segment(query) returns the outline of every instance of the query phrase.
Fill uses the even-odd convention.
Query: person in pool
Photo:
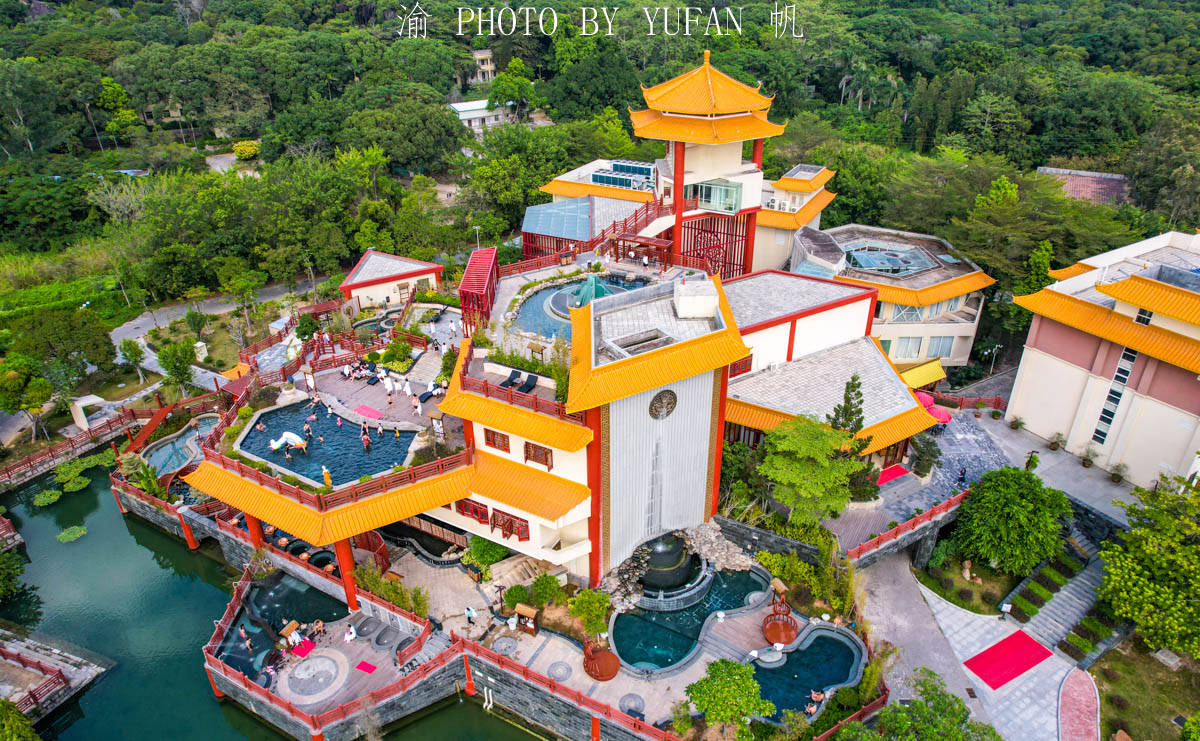
[[[343,426],[343,421],[341,417],[339,416],[336,421],[336,423],[339,428]]]
[[[255,429],[260,432],[266,432],[266,426],[260,421],[255,425]]]
[[[313,433],[312,429],[309,423],[306,421],[303,425],[303,430],[305,437],[312,437]]]
[[[364,433],[361,438],[364,450],[368,450],[370,448],[371,440],[368,433]]]

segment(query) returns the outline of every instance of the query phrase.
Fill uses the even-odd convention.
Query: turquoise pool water
[[[205,437],[218,424],[219,418],[216,414],[199,416],[194,420],[198,426],[198,431],[189,426],[181,434],[153,443],[143,451],[143,456],[149,465],[154,466],[159,476],[179,470],[191,460],[199,455],[198,439]]]
[[[766,582],[754,572],[722,572],[715,575],[711,589],[705,599],[692,607],[675,611],[657,611],[637,609],[618,615],[613,624],[612,633],[613,644],[621,658],[627,663],[639,668],[650,669],[662,669],[682,661],[697,642],[704,620],[713,612],[729,610],[745,606],[746,598],[750,593],[766,590]]]
[[[805,648],[789,653],[784,665],[774,668],[755,667],[755,678],[759,681],[763,697],[776,705],[776,713],[771,719],[780,720],[785,709],[802,710],[811,702],[810,694],[814,689],[823,691],[828,688],[846,683],[856,673],[861,651],[842,638],[828,635],[819,635]]]
[[[571,339],[571,329],[570,322],[553,313],[549,305],[551,298],[557,293],[565,288],[575,288],[582,280],[574,283],[562,284],[538,290],[519,306],[516,325],[523,331],[531,332],[550,339],[561,337],[567,340]],[[615,292],[621,292],[646,285],[642,281],[626,282],[614,276],[604,275],[598,281]]]
[[[265,433],[253,426],[238,445],[239,449],[262,458],[281,470],[293,472],[317,483],[322,484],[322,465],[328,467],[334,486],[356,481],[362,476],[382,473],[404,463],[409,447],[416,436],[415,432],[401,431],[398,438],[394,432],[385,431],[381,436],[371,429],[371,447],[365,451],[361,442],[359,425],[344,420],[341,427],[337,426],[338,415],[327,415],[323,407],[318,407],[313,420],[314,409],[304,402],[261,413],[256,421],[266,427]],[[303,425],[307,421],[314,432],[308,443],[306,452],[290,450],[291,460],[286,459],[283,448],[272,450],[270,444],[287,430],[304,437]]]

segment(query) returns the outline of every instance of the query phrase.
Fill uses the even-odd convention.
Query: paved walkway
[[[951,389],[945,381],[940,382],[938,390],[943,392],[961,396],[976,397],[986,397],[999,396],[1007,401],[1010,397],[1016,374],[1017,366],[1006,370],[1000,371],[991,376],[958,389]]]
[[[943,677],[949,690],[966,701],[975,719],[990,723],[988,712],[979,701],[969,698],[965,690],[978,684],[973,678],[969,679],[946,638],[939,630],[931,629],[936,625],[932,611],[918,590],[918,583],[910,571],[908,555],[894,552],[859,573],[860,601],[874,641],[886,641],[896,646],[899,651],[885,675],[893,702],[917,697],[912,676],[917,668],[928,667]]]
[[[1088,672],[1076,668],[1069,673],[1061,685],[1059,695],[1059,741],[1099,741],[1100,733],[1098,692],[1094,681]]]
[[[1023,741],[1058,738],[1058,717],[1059,689],[1064,679],[1074,668],[1075,664],[1052,653],[1048,658],[996,690],[990,688],[968,669],[962,669],[972,681],[972,687],[986,709],[996,730],[1008,741]],[[1018,630],[1020,625],[1014,620],[976,614],[955,606],[922,586],[917,586],[932,612],[937,624],[959,662],[963,662]]]
[[[1062,490],[1070,497],[1084,503],[1124,524],[1128,522],[1124,512],[1113,504],[1114,499],[1129,502],[1136,501],[1131,492],[1133,486],[1126,482],[1114,483],[1109,473],[1098,467],[1083,468],[1076,456],[1063,450],[1050,451],[1045,440],[1025,430],[1012,430],[1004,420],[985,419],[983,428],[1012,465],[1023,466],[1028,451],[1036,451],[1039,458],[1039,465],[1036,472],[1048,486]]]

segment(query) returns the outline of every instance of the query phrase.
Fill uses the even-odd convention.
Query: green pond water
[[[32,496],[44,488],[58,488],[51,478],[40,479],[0,498],[24,539],[30,560],[22,580],[31,589],[0,606],[0,617],[104,656],[117,664],[80,696],[37,727],[44,739],[86,740],[99,739],[234,739],[273,740],[286,738],[233,702],[215,700],[203,668],[201,649],[224,610],[235,577],[218,559],[188,550],[185,544],[132,515],[119,515],[103,469],[95,467],[84,474],[92,481],[87,489],[67,494],[48,508],[35,508]],[[388,734],[386,738],[528,739],[532,736],[470,703],[452,703]],[[55,539],[60,530],[82,524],[89,530],[80,540],[64,544]]]

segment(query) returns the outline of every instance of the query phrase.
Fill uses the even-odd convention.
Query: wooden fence
[[[902,535],[924,525],[934,519],[958,507],[969,494],[969,489],[942,502],[887,531],[846,551],[847,559],[855,560],[898,538]]]
[[[26,668],[33,670],[45,676],[44,680],[24,694],[16,698],[14,702],[19,710],[24,713],[28,713],[61,688],[68,686],[69,682],[64,674],[60,669],[0,645],[0,658],[15,662]]]
[[[931,394],[937,404],[953,408],[966,409],[974,408],[980,403],[987,407],[1003,411],[1007,409],[1007,401],[1001,396],[983,397],[968,397],[938,392],[925,392]]]
[[[70,438],[36,452],[0,469],[0,482],[7,483],[23,475],[40,473],[83,450],[94,446],[127,429],[138,426],[139,422],[152,416],[155,410],[134,410],[125,408],[116,416]]]

